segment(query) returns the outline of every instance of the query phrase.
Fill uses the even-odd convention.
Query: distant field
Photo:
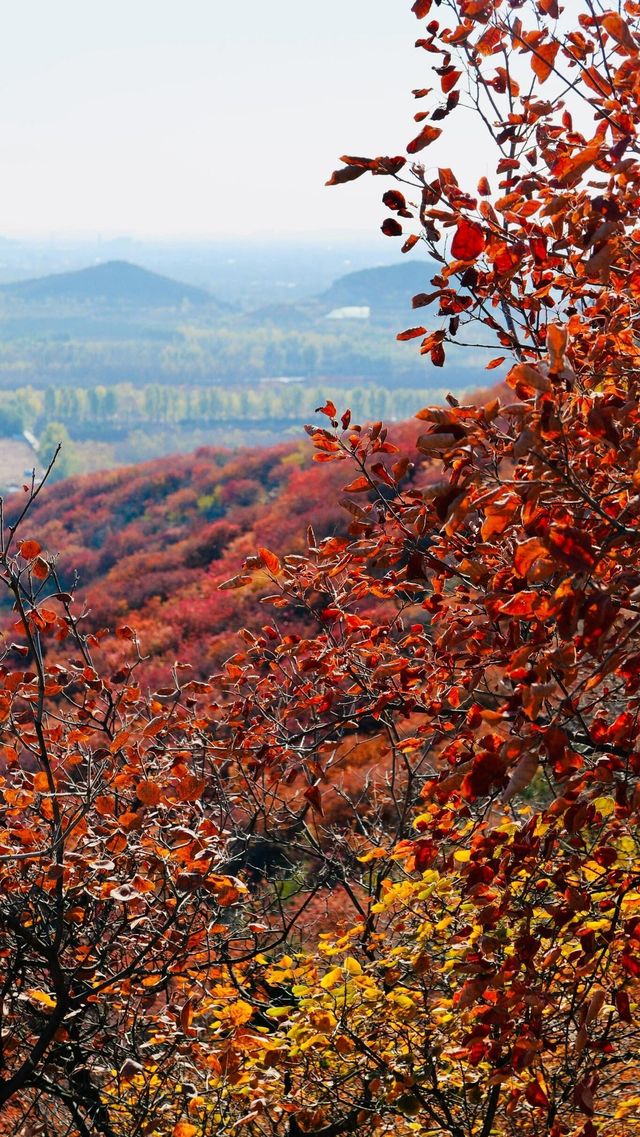
[[[31,471],[35,467],[37,477],[40,473],[37,455],[27,442],[7,437],[0,437],[0,493],[5,493],[12,487],[19,486],[30,479]]]

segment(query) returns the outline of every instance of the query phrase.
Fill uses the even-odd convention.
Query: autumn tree
[[[434,311],[430,323],[404,331],[436,368],[444,365],[449,342],[485,346],[490,370],[507,362],[506,396],[421,410],[418,449],[433,460],[431,477],[396,450],[380,423],[364,429],[326,404],[327,429],[310,430],[319,461],[345,463],[345,506],[353,519],[349,538],[310,539],[308,558],[278,558],[264,551],[246,564],[273,577],[275,607],[295,601],[317,615],[319,633],[296,643],[269,627],[228,675],[248,713],[236,744],[264,753],[311,799],[322,836],[309,851],[319,865],[329,848],[336,888],[343,888],[357,914],[352,929],[323,937],[317,952],[287,956],[268,965],[269,982],[290,984],[296,1003],[271,1011],[280,1026],[279,1077],[252,1072],[250,1131],[335,1136],[342,1133],[522,1134],[555,1137],[631,1137],[640,1120],[637,1080],[640,922],[637,734],[640,645],[638,350],[638,5],[629,1],[617,12],[582,1],[562,10],[554,0],[461,0],[443,5],[417,0],[413,10],[426,24],[417,43],[436,76],[417,91],[419,133],[406,145],[407,157],[344,158],[330,185],[371,174],[394,179],[384,194],[386,236],[403,238],[403,253],[425,246],[437,268],[413,307]],[[377,728],[387,779],[374,804],[355,808],[351,839],[338,850],[321,815],[347,739]],[[495,178],[464,187],[450,168],[427,167],[421,154],[449,131],[456,142],[471,123],[484,126],[496,154]]]
[[[268,840],[277,843],[273,824],[261,841],[261,861],[255,857],[255,808],[263,794],[252,772],[237,766],[215,741],[216,705],[211,685],[190,679],[188,665],[176,665],[165,686],[149,695],[136,678],[142,658],[135,633],[125,624],[115,630],[128,655],[117,671],[100,664],[103,634],[82,631],[83,610],[61,586],[55,559],[30,535],[31,515],[48,478],[25,487],[25,504],[6,519],[0,501],[0,577],[13,607],[13,641],[5,636],[0,667],[0,1132],[13,1137],[119,1137],[155,1133],[190,1137],[197,1129],[188,1118],[212,1112],[195,1088],[223,1068],[208,1037],[215,1022],[211,1002],[216,988],[221,995],[219,1029],[238,1028],[254,1014],[254,1006],[240,1000],[229,1008],[225,1003],[255,956],[284,942],[299,913],[295,902],[284,907],[275,880],[281,873]],[[207,1033],[192,1027],[193,1015],[206,998]],[[239,875],[253,879],[252,895]],[[262,879],[274,880],[270,890],[259,887]]]

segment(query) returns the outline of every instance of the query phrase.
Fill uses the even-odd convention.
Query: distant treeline
[[[446,388],[430,389],[418,393],[412,389],[391,390],[378,386],[339,387],[333,384],[292,383],[245,385],[231,389],[220,387],[184,388],[153,384],[142,387],[124,384],[107,387],[49,387],[41,390],[25,387],[10,393],[0,392],[0,435],[13,435],[27,429],[38,435],[53,421],[64,424],[73,437],[112,437],[114,433],[135,428],[174,425],[185,427],[215,426],[221,422],[280,423],[299,423],[313,417],[314,409],[330,398],[344,410],[349,405],[355,416],[364,420],[409,418],[425,403],[442,401]]]
[[[182,327],[170,330],[165,340],[145,336],[144,329],[124,340],[73,338],[51,331],[45,336],[5,338],[0,342],[0,388],[11,389],[29,384],[35,387],[58,385],[88,387],[129,381],[135,385],[180,383],[193,386],[250,382],[270,377],[299,376],[318,381],[328,376],[343,377],[352,383],[371,382],[393,387],[421,386],[434,373],[427,362],[416,353],[415,345],[397,343],[393,332],[367,326],[350,325],[337,328],[334,323],[318,330],[283,329],[273,325],[252,326],[246,323],[232,328]],[[448,368],[449,383],[462,384],[466,379],[460,368]]]

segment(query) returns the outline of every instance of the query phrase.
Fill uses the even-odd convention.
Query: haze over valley
[[[343,239],[294,248],[286,242],[164,245],[122,240],[102,245],[75,243],[29,244],[5,241],[0,283],[0,434],[5,440],[0,476],[5,492],[19,485],[31,463],[41,472],[61,441],[54,479],[210,445],[270,444],[279,439],[299,437],[303,426],[328,396],[363,419],[407,419],[422,401],[442,398],[445,392],[438,369],[395,335],[416,322],[410,297],[427,289],[436,267],[417,251],[400,261],[392,242],[365,243]],[[475,352],[458,349],[447,370],[447,389],[461,390],[482,383],[482,361]],[[139,257],[139,263],[121,255],[126,251]]]

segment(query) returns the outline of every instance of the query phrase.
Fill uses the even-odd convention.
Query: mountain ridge
[[[116,304],[133,304],[140,307],[176,307],[183,303],[224,305],[205,290],[151,271],[125,260],[112,260],[77,270],[51,274],[22,281],[11,282],[0,285],[0,296],[26,301],[67,300],[84,302],[101,300]]]
[[[368,306],[374,312],[411,308],[411,298],[414,293],[428,290],[430,278],[436,269],[434,262],[414,260],[391,265],[374,266],[345,274],[337,278],[330,287],[318,296],[318,301],[331,307]]]

